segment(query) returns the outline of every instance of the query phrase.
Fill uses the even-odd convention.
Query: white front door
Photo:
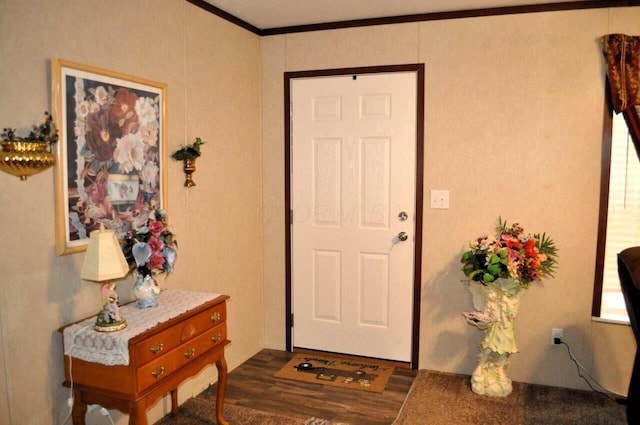
[[[416,138],[417,72],[392,72],[387,73],[291,79],[291,138],[290,185],[292,217],[291,240],[291,285],[294,322],[292,338],[295,347],[359,355],[407,362],[411,361],[416,183]]]

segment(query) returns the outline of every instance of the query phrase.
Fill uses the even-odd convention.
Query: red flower
[[[111,113],[115,118],[124,133],[133,133],[137,130],[138,124],[138,118],[135,112],[135,104],[138,97],[136,94],[121,87],[117,92],[114,102],[111,107]]]
[[[532,259],[536,259],[538,258],[538,254],[535,247],[535,240],[533,239],[528,239],[525,244],[525,252],[526,256],[532,258]]]
[[[507,234],[502,234],[504,235],[501,235],[502,240],[505,241],[505,245],[509,248],[513,249],[518,250],[522,249],[522,245],[518,240],[517,238],[511,235]]]
[[[116,139],[122,136],[121,130],[116,121],[107,108],[102,108],[96,112],[88,115],[87,120],[87,131],[85,136],[88,149],[92,152],[99,161],[106,161],[113,157],[113,153],[116,147]]]

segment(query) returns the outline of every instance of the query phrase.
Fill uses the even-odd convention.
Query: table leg
[[[177,389],[173,389],[170,393],[171,395],[171,404],[172,408],[171,413],[173,417],[177,416],[179,412],[179,408],[177,396]]]
[[[85,418],[87,411],[88,406],[83,402],[82,398],[82,394],[80,390],[74,389],[74,398],[72,410],[72,421],[73,425],[85,425]]]
[[[129,425],[148,425],[148,421],[147,417],[145,404],[142,402],[134,403],[131,408],[129,414]]]
[[[229,425],[227,421],[224,420],[223,415],[223,410],[224,400],[226,392],[227,376],[227,366],[226,361],[223,354],[220,359],[216,361],[216,365],[218,372],[218,383],[216,405],[216,418],[219,425]]]

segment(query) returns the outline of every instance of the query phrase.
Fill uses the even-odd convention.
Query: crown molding
[[[303,25],[261,29],[202,0],[186,0],[188,2],[260,36],[268,36],[295,33],[338,29],[428,21],[481,17],[529,13],[605,8],[640,6],[640,0],[595,0],[568,2],[562,2],[528,5],[476,9],[395,16],[377,18],[342,21]]]

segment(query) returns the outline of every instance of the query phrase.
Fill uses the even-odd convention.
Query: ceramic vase
[[[151,275],[147,275],[137,274],[133,289],[134,294],[138,300],[137,303],[138,308],[144,309],[145,308],[152,308],[158,306],[158,302],[157,298],[160,293],[160,289],[157,283]]]

